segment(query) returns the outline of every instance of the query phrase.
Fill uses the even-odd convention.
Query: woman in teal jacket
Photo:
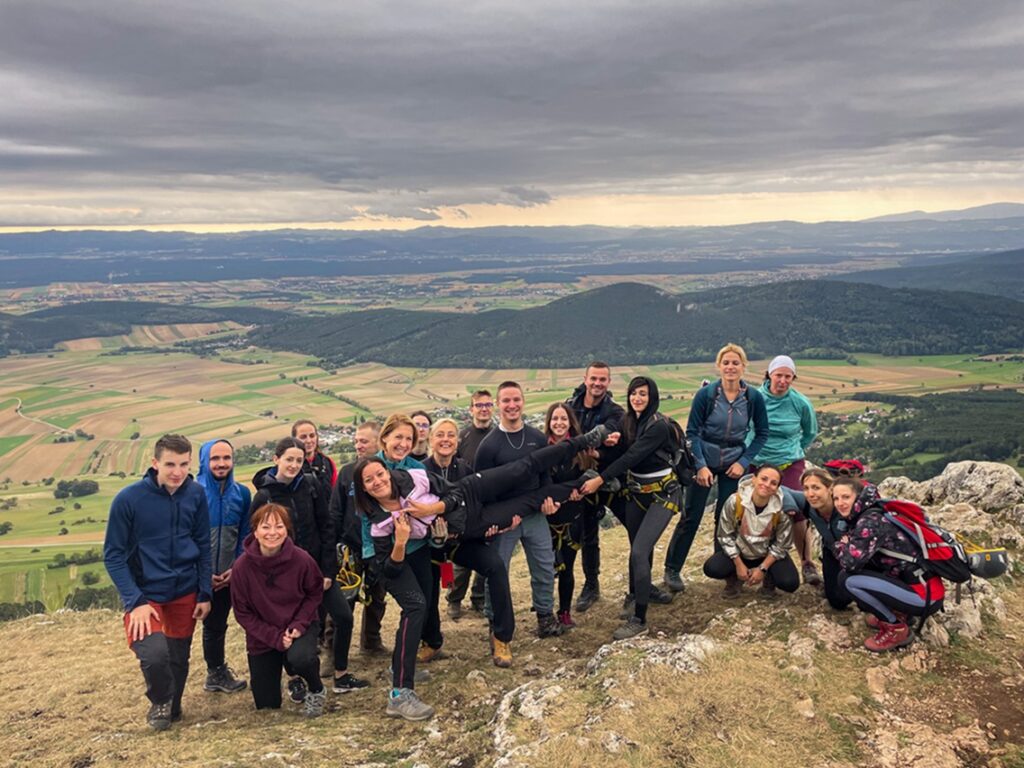
[[[772,359],[760,389],[765,403],[769,426],[768,439],[754,457],[753,466],[768,464],[778,467],[783,471],[781,487],[801,491],[801,479],[806,467],[804,459],[806,449],[812,444],[817,435],[818,427],[814,410],[810,400],[791,386],[797,377],[795,363],[790,356],[780,355]],[[822,582],[812,557],[806,516],[798,512],[793,518],[795,546],[802,562],[802,574],[805,582],[817,586]]]

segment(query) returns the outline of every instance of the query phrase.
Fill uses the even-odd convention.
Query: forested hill
[[[623,283],[571,296],[540,307],[518,311],[500,310],[473,315],[384,310],[349,313],[311,321],[307,318],[279,322],[256,329],[250,337],[253,344],[315,355],[333,366],[358,361],[377,361],[395,365],[446,367],[538,367],[579,366],[596,356],[615,364],[665,363],[710,360],[721,344],[731,339],[744,345],[751,356],[766,356],[784,352],[806,357],[840,357],[861,351],[895,355],[997,352],[1024,348],[1024,303],[1009,300],[993,303],[989,297],[961,292],[896,289],[853,283],[801,281],[725,289],[675,296],[641,284]]]
[[[931,264],[927,266],[905,267],[855,272],[842,275],[831,276],[827,279],[876,284],[892,287],[913,287],[944,290],[955,289],[1011,298],[1019,301],[1024,300],[1024,249],[991,254],[986,254],[952,262]]]
[[[131,333],[132,325],[156,325],[234,321],[244,325],[272,322],[290,316],[271,310],[244,307],[214,308],[170,305],[152,302],[122,301],[95,301],[50,308],[22,315],[0,314],[0,355],[13,351],[26,352],[47,350],[62,341],[80,338],[111,336]]]

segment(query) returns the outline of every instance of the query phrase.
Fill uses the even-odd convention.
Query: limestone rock
[[[1024,503],[1024,478],[1009,465],[993,462],[962,461],[949,464],[939,476],[916,484],[904,477],[889,478],[880,484],[880,490],[884,496],[896,496],[927,505],[936,505],[944,502],[953,504],[963,502],[988,512],[992,512],[1009,509]]]
[[[697,672],[708,654],[716,648],[714,641],[703,635],[681,635],[671,640],[654,639],[647,637],[639,637],[602,646],[587,663],[586,670],[588,674],[593,675],[606,667],[611,659],[623,654],[634,655],[636,650],[643,651],[637,670],[653,665],[665,665],[684,672]]]
[[[885,698],[888,679],[887,671],[883,668],[879,667],[871,667],[866,670],[866,681],[868,689],[874,699],[881,701]]]

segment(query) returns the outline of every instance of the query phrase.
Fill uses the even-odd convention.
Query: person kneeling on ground
[[[787,592],[795,592],[799,585],[799,575],[788,553],[793,544],[793,520],[782,511],[781,472],[773,465],[762,465],[754,476],[745,478],[740,481],[737,491],[725,501],[717,530],[717,541],[720,548],[705,562],[703,569],[706,577],[726,580],[724,596],[730,599],[739,596],[742,583],[750,587],[760,585],[765,596],[773,596],[776,587]]]
[[[832,491],[835,510],[847,523],[849,530],[836,541],[834,547],[836,558],[843,569],[839,576],[839,585],[853,597],[861,611],[867,613],[866,622],[870,628],[878,630],[875,635],[865,640],[864,645],[869,651],[882,652],[906,646],[913,642],[914,634],[907,622],[908,616],[927,617],[942,609],[945,592],[941,577],[932,576],[921,582],[912,572],[916,567],[913,562],[900,558],[899,554],[913,559],[921,552],[905,533],[887,519],[875,487],[852,477],[839,477],[833,482]]]
[[[272,503],[259,507],[250,518],[252,531],[243,544],[244,552],[233,566],[231,600],[236,619],[245,631],[252,693],[256,709],[279,709],[281,705],[281,675],[285,664],[305,681],[307,690],[304,700],[304,715],[315,718],[323,714],[326,690],[320,680],[317,650],[319,629],[318,610],[324,594],[322,573],[309,553],[292,543],[293,526],[288,510],[280,505]]]

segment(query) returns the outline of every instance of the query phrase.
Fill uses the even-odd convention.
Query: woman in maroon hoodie
[[[314,559],[291,541],[292,523],[287,508],[271,503],[262,506],[251,515],[251,533],[244,542],[242,555],[236,560],[232,572],[232,604],[236,619],[245,631],[251,688],[257,709],[278,709],[281,705],[281,673],[286,660],[291,668],[305,680],[308,689],[304,701],[304,714],[309,717],[321,716],[324,708],[325,690],[320,680],[317,650],[318,630],[317,611],[323,597],[323,577]]]

